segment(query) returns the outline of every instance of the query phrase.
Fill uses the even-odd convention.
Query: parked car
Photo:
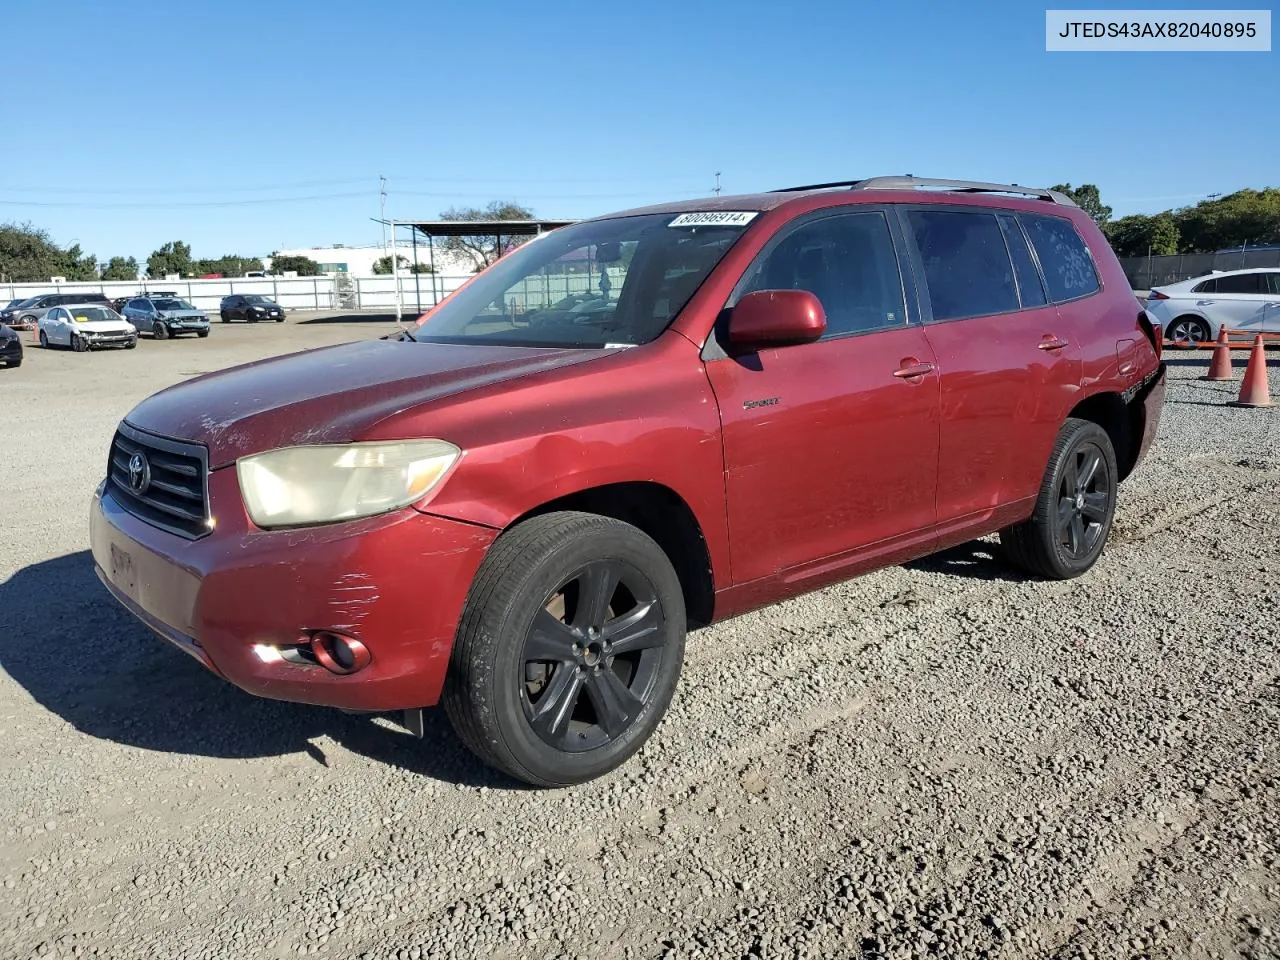
[[[1009,560],[1041,578],[1072,579],[1094,566],[1109,535],[1120,485],[1144,456],[1157,430],[1166,384],[1158,337],[1097,225],[1063,194],[1005,185],[892,177],[645,208],[561,227],[497,260],[403,335],[297,353],[185,381],[139,403],[117,427],[91,514],[92,556],[108,590],[153,629],[224,678],[253,694],[359,711],[399,711],[420,736],[423,707],[441,702],[462,740],[487,763],[535,785],[565,785],[594,778],[626,761],[655,730],[677,686],[687,631],[852,576],[999,531]],[[532,297],[585,255],[608,265],[618,295],[607,311],[545,324],[494,323],[492,306]]]
[[[0,324],[0,366],[15,368],[21,365],[23,358],[23,346],[19,335],[15,330]]]
[[[108,306],[96,303],[52,307],[38,321],[40,346],[47,348],[54,345],[70,347],[78,352],[109,346],[122,346],[129,350],[136,347],[138,330]]]
[[[1146,306],[1152,317],[1162,324],[1167,338],[1172,341],[1204,342],[1217,339],[1221,327],[1250,334],[1280,332],[1280,268],[1223,271],[1153,288],[1149,291]]]
[[[222,299],[220,306],[220,317],[222,322],[230,322],[236,318],[249,322],[257,322],[261,320],[273,320],[277,322],[283,322],[285,318],[283,309],[278,303],[259,295],[231,295]]]
[[[7,326],[16,326],[20,325],[20,320],[19,313],[22,306],[35,298],[30,297],[28,298],[19,298],[9,301],[4,308],[0,308],[0,324]]]
[[[200,339],[209,336],[209,323],[207,314],[184,300],[176,297],[151,294],[129,300],[122,314],[141,331],[151,333],[155,339],[161,340],[187,333],[195,333]]]
[[[7,324],[23,329],[35,329],[40,319],[53,307],[74,304],[101,304],[109,307],[109,299],[99,293],[55,293],[34,296],[24,301],[18,306],[6,308],[6,311],[12,310],[12,320],[5,320]]]

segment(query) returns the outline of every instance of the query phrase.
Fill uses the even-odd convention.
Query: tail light
[[[1148,292],[1147,300],[1166,300],[1171,298],[1166,294],[1161,291],[1154,289]]]

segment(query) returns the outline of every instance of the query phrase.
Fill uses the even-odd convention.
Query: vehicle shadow
[[[311,741],[326,735],[355,753],[442,781],[501,789],[521,789],[521,785],[476,760],[453,734],[442,711],[427,711],[423,740],[376,725],[369,715],[349,715],[336,710],[262,699],[240,691],[152,633],[110,597],[96,577],[88,550],[25,567],[0,585],[0,667],[39,703],[83,733],[98,738],[154,751],[232,759],[280,756],[302,752],[328,767],[323,747]]]
[[[999,544],[983,540],[974,540],[904,564],[906,569],[957,576],[986,581],[1025,582],[1033,578],[1010,564],[1007,560]]]
[[[346,324],[356,322],[379,323],[393,323],[397,320],[394,312],[380,313],[354,311],[322,315],[305,319],[292,321],[298,325]],[[402,317],[402,322],[409,325],[415,322],[420,313],[413,310],[407,310]]]

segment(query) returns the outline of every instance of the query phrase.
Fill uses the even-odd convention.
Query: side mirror
[[[728,338],[731,345],[746,350],[806,343],[819,339],[826,330],[825,312],[817,297],[809,291],[797,290],[763,290],[747,294],[731,310],[728,325]]]

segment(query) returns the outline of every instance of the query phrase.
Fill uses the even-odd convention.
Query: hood
[[[459,345],[375,340],[310,350],[224,370],[175,385],[146,399],[125,417],[130,425],[162,436],[205,444],[209,450],[210,467],[224,466],[238,458],[269,449],[304,443],[348,442],[359,438],[369,427],[390,415],[459,393],[602,357],[614,351],[478,345]]]
[[[159,316],[166,319],[207,319],[205,312],[197,309],[182,309],[178,310],[165,310],[159,311]]]

